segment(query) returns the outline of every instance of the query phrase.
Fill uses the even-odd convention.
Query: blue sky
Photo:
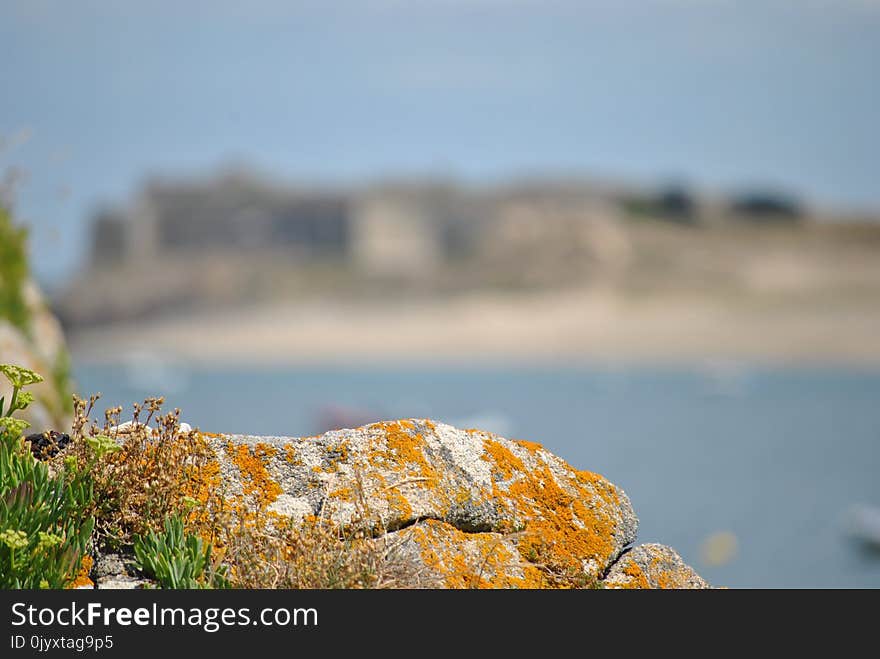
[[[525,174],[579,174],[653,182],[678,179],[721,191],[762,184],[799,194],[816,203],[880,209],[880,101],[880,0],[524,0],[343,0],[319,2],[142,2],[5,0],[0,4],[1,170],[13,164],[29,173],[19,190],[16,214],[32,227],[32,251],[53,253],[53,259],[33,259],[43,282],[59,281],[81,261],[88,215],[100,202],[125,202],[148,174],[199,174],[232,163],[245,163],[278,178],[345,182],[437,173],[475,183]]]

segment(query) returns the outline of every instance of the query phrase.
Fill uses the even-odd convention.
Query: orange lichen
[[[492,498],[506,508],[509,515],[522,520],[521,536],[517,546],[523,559],[541,567],[548,586],[566,587],[586,585],[613,554],[616,520],[607,510],[617,505],[615,489],[599,476],[590,472],[577,472],[564,489],[546,465],[529,469],[511,450],[494,440],[486,439],[483,458],[492,464],[493,472],[502,481],[492,480]],[[604,506],[587,505],[598,497]],[[517,530],[515,521],[508,530]]]
[[[285,459],[289,464],[296,465],[302,465],[302,460],[298,455],[296,446],[293,444],[289,444],[284,447],[285,455]]]
[[[347,441],[343,441],[334,446],[330,446],[326,447],[326,452],[331,456],[327,462],[326,466],[318,465],[312,467],[312,471],[318,473],[336,473],[339,469],[338,465],[348,459],[348,445]],[[288,454],[288,462],[290,460]]]
[[[382,443],[373,447],[368,459],[374,466],[393,469],[400,472],[403,477],[412,477],[422,479],[414,482],[421,488],[431,488],[440,481],[440,475],[427,459],[425,453],[425,440],[417,431],[415,424],[410,419],[393,422],[383,422],[370,425],[370,429],[382,430]]]
[[[687,566],[678,565],[670,558],[661,554],[653,555],[647,565],[643,566],[628,556],[624,557],[621,562],[626,564],[620,571],[624,576],[618,576],[607,583],[608,587],[622,589],[676,589],[687,588],[691,584],[694,574]]]
[[[398,521],[405,521],[412,518],[413,512],[408,500],[403,496],[393,484],[389,485],[386,480],[379,472],[372,475],[373,479],[377,485],[378,490],[378,494],[384,498],[390,511]]]
[[[661,589],[678,589],[687,588],[693,577],[693,572],[685,566],[677,565],[673,562],[669,560],[665,560],[663,556],[657,555],[652,560],[650,566],[650,574],[653,587]]]
[[[519,445],[533,453],[545,449],[540,443],[530,441],[522,440],[513,440],[515,444]]]
[[[354,490],[350,487],[341,487],[336,489],[329,492],[328,496],[334,499],[345,501],[354,501]]]
[[[398,517],[402,520],[407,520],[412,518],[413,514],[412,508],[408,500],[395,488],[391,488],[386,490],[388,502],[391,510],[395,512]]]
[[[489,439],[485,439],[483,443],[485,453],[482,457],[493,465],[495,471],[502,479],[507,480],[511,478],[515,472],[525,472],[526,468],[520,459],[515,456],[510,450],[497,441]]]
[[[631,562],[621,571],[630,578],[621,583],[615,585],[615,587],[626,589],[649,589],[652,587],[646,575],[639,565],[634,562]]]
[[[188,531],[197,533],[205,542],[213,546],[215,558],[221,556],[223,551],[223,544],[219,537],[220,530],[215,515],[218,509],[226,506],[222,491],[222,482],[221,467],[214,452],[210,448],[202,436],[198,438],[200,447],[209,458],[196,465],[189,465],[187,473],[187,479],[182,492],[182,497],[190,499],[195,502],[186,515],[185,524]]]
[[[453,491],[451,499],[457,504],[464,504],[472,499],[472,492],[468,489],[464,487],[458,487]]]
[[[601,491],[601,495],[605,500],[613,502],[616,506],[620,504],[620,499],[617,490],[613,484],[600,475],[590,471],[582,470],[572,470],[579,484],[585,485],[597,490]]]
[[[86,587],[94,587],[94,582],[90,579],[89,575],[93,565],[93,557],[86,555],[81,559],[80,569],[77,575],[71,583],[67,587],[71,589]]]
[[[327,450],[332,456],[329,462],[328,471],[334,472],[338,471],[338,465],[348,460],[348,451],[349,449],[347,441],[343,441],[338,444],[333,446],[329,446]]]
[[[212,456],[202,464],[189,467],[183,495],[194,499],[203,506],[207,503],[210,498],[215,495],[221,484],[220,466],[213,452],[209,450],[205,441],[201,438],[200,447]]]
[[[368,464],[377,472],[381,470],[387,475],[394,474],[389,483],[382,482],[380,495],[388,500],[393,511],[408,518],[412,513],[411,507],[404,493],[419,490],[431,497],[433,505],[440,515],[446,515],[459,493],[433,463],[433,458],[429,445],[421,431],[435,431],[435,425],[427,421],[402,420],[376,423],[365,428],[371,431],[380,431],[373,438],[366,456]],[[399,492],[390,493],[383,488],[390,488]]]
[[[680,588],[687,580],[687,576],[684,571],[668,564],[663,560],[661,556],[656,556],[651,560],[650,570],[657,588],[662,589],[673,589]]]
[[[418,545],[422,562],[435,573],[445,587],[454,589],[519,588],[535,587],[538,582],[535,578],[538,571],[532,566],[524,565],[506,545],[502,536],[492,533],[467,534],[446,523],[435,520],[427,520],[410,530],[412,540]]]
[[[680,580],[678,575],[674,573],[670,573],[665,571],[661,571],[655,575],[656,587],[660,589],[675,589],[682,588],[685,582]]]
[[[267,468],[267,464],[276,453],[276,448],[263,443],[258,443],[252,447],[243,444],[236,446],[227,441],[226,451],[232,461],[238,468],[241,474],[241,482],[245,494],[251,496],[257,505],[258,510],[263,510],[269,505],[274,502],[282,490],[278,483],[272,478]]]

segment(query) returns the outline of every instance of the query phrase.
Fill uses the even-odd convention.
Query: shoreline
[[[539,296],[480,294],[410,304],[392,301],[348,302],[312,300],[170,315],[155,319],[68,332],[68,342],[74,363],[97,364],[135,363],[152,359],[196,365],[307,366],[479,366],[705,366],[723,368],[740,365],[798,367],[840,367],[873,370],[880,368],[880,308],[831,300],[824,311],[816,305],[757,304],[749,300],[735,304],[713,298],[665,295],[635,301],[612,292],[592,289],[563,291]]]

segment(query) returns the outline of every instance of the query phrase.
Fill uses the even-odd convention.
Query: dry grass
[[[376,588],[390,585],[383,575],[383,555],[371,539],[358,534],[346,534],[319,520],[305,520],[302,525],[288,524],[280,528],[274,528],[271,523],[264,521],[252,526],[241,526],[232,532],[224,562],[230,566],[232,579],[237,586],[245,588],[344,589]]]
[[[95,540],[100,548],[115,549],[131,547],[134,536],[152,531],[161,532],[165,518],[174,515],[184,515],[189,504],[183,494],[192,472],[210,458],[195,432],[180,432],[179,409],[164,415],[160,414],[163,398],[149,398],[133,407],[132,420],[127,427],[120,428],[121,407],[108,409],[101,428],[89,418],[98,396],[93,396],[88,400],[74,399],[74,419],[71,436],[72,448],[65,457],[73,456],[79,469],[89,469],[95,486]],[[109,438],[120,446],[119,450],[105,453],[96,458],[87,438]]]

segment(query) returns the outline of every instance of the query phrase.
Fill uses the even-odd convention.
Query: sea
[[[735,588],[880,588],[880,371],[830,368],[772,368],[725,362],[676,367],[610,366],[582,367],[441,366],[357,367],[210,367],[154,362],[136,364],[77,365],[74,373],[80,395],[102,393],[98,409],[132,403],[154,395],[165,395],[165,409],[180,408],[181,419],[202,430],[269,435],[308,436],[339,425],[408,417],[429,418],[462,427],[478,427],[510,438],[536,441],[578,468],[598,472],[626,491],[640,521],[638,541],[668,544],[713,585]],[[868,541],[871,532],[878,534],[876,545]],[[876,518],[876,528],[865,522]]]

